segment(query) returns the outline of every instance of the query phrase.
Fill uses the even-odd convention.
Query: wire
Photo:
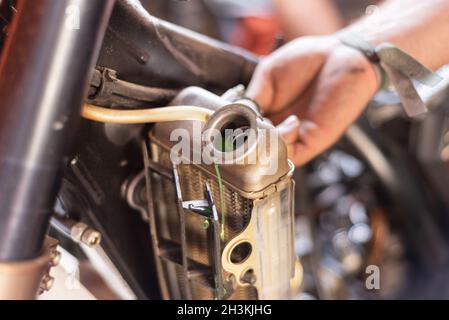
[[[130,110],[122,110],[112,109],[95,106],[86,103],[83,107],[81,115],[87,119],[98,122],[120,124],[138,124],[164,122],[178,121],[185,120],[206,122],[214,111],[208,109],[194,106],[170,106],[161,108]]]
[[[221,232],[220,236],[222,241],[224,241],[225,233],[225,214],[224,195],[224,188],[222,179],[220,171],[218,164],[215,164],[215,169],[218,181],[219,186],[220,202],[220,209],[222,218],[221,221]]]

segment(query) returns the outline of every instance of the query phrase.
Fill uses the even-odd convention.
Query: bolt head
[[[89,229],[85,231],[80,241],[90,247],[92,247],[98,245],[101,241],[101,234],[95,230]]]

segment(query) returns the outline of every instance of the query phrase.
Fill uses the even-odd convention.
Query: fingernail
[[[318,129],[318,127],[314,122],[308,121],[303,121],[300,126],[299,131],[300,135],[303,136],[307,134],[307,132],[313,131],[317,129]]]
[[[281,127],[290,128],[290,129],[294,127],[299,125],[300,123],[300,122],[299,118],[295,115],[291,115],[285,119],[279,126]]]

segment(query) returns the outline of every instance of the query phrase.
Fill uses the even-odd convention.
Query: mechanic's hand
[[[288,145],[290,159],[297,165],[304,164],[322,152],[336,142],[345,131],[359,116],[379,87],[379,82],[374,68],[367,58],[358,51],[343,45],[334,36],[298,38],[264,59],[258,67],[247,91],[247,96],[255,100],[260,106],[265,115],[269,117],[278,127],[285,141]]]

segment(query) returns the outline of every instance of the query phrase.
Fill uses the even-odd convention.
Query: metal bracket
[[[189,210],[193,212],[201,215],[207,218],[208,218],[212,215],[211,207],[210,203],[206,200],[195,200],[193,201],[183,201],[182,204],[183,209]]]
[[[117,106],[129,108],[140,108],[147,107],[152,104],[157,104],[162,105],[167,104],[175,97],[178,92],[174,90],[162,88],[146,87],[133,83],[124,81],[119,79],[115,70],[101,67],[97,67],[94,71],[93,78],[92,76],[88,97],[88,102],[94,104],[105,106],[115,107]]]

